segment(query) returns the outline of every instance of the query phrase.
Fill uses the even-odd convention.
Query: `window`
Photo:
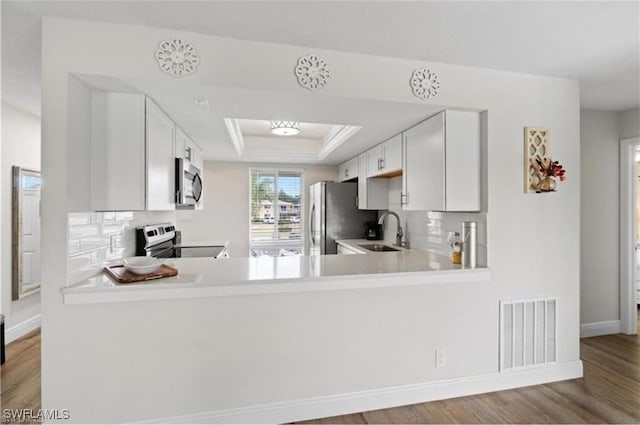
[[[299,170],[283,170],[252,168],[250,172],[250,199],[251,207],[250,230],[250,255],[254,257],[265,256],[277,256],[302,255],[303,251],[302,223],[302,201],[303,173]]]

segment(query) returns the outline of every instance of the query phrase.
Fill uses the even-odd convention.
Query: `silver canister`
[[[461,259],[463,267],[475,268],[477,265],[477,222],[471,221],[464,221],[462,224],[461,240],[462,238],[462,254]]]

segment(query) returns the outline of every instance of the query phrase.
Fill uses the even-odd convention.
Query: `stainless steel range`
[[[177,231],[172,223],[160,223],[136,228],[136,255],[143,256],[149,256],[157,258],[185,258],[194,257],[217,258],[227,258],[228,254],[226,245],[222,245],[199,243],[182,244],[180,231]]]

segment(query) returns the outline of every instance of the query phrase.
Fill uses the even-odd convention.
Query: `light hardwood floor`
[[[2,409],[39,409],[41,405],[41,364],[40,331],[36,330],[9,344],[6,348],[6,363],[1,367],[0,386],[1,390],[0,397],[0,404]]]
[[[301,423],[343,424],[404,423],[635,423],[640,423],[640,336],[614,335],[581,339],[581,356],[584,367],[584,377],[579,379],[459,398],[308,421]],[[2,366],[1,387],[1,408],[40,409],[40,333],[36,331],[7,346],[7,363]]]

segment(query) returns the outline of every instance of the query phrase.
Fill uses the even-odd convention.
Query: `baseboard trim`
[[[41,325],[41,315],[39,314],[35,316],[9,328],[5,329],[5,340],[6,344],[7,344],[15,340],[40,327]]]
[[[258,405],[241,408],[234,408],[140,421],[134,423],[166,423],[170,424],[185,423],[199,424],[214,423],[285,423],[387,408],[515,388],[583,377],[582,361],[576,361],[534,368],[423,383],[327,396]]]
[[[580,328],[580,338],[590,337],[620,333],[622,332],[622,325],[620,320],[615,320],[611,321],[597,322],[592,323],[582,324]]]

